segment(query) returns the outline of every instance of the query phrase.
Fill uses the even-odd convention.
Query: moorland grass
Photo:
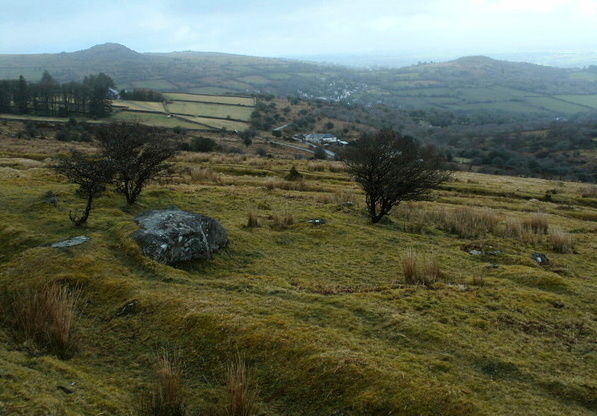
[[[32,414],[131,415],[147,380],[155,379],[155,353],[161,345],[170,344],[185,358],[184,401],[189,413],[206,413],[212,403],[223,403],[226,387],[221,378],[231,357],[242,355],[259,390],[259,411],[265,415],[337,414],[376,415],[589,415],[595,412],[594,360],[590,352],[596,335],[593,302],[595,295],[594,223],[584,219],[596,214],[596,209],[582,203],[578,185],[559,187],[558,202],[528,201],[559,185],[551,181],[457,173],[460,181],[436,192],[434,202],[417,203],[411,217],[401,213],[402,205],[388,223],[372,225],[360,205],[342,205],[345,194],[362,201],[363,194],[343,171],[309,170],[306,161],[276,160],[265,163],[254,157],[215,155],[197,157],[195,162],[227,175],[223,184],[212,181],[195,183],[182,177],[148,186],[134,207],[127,207],[120,196],[110,192],[99,198],[88,226],[78,231],[68,222],[68,211],[79,202],[71,185],[42,168],[16,163],[22,177],[3,177],[0,183],[0,214],[9,221],[0,227],[0,282],[5,294],[39,282],[78,288],[87,301],[78,325],[79,352],[66,362],[48,355],[30,356],[10,335],[10,326],[0,326],[1,411],[19,416]],[[131,218],[146,208],[166,208],[170,205],[218,218],[228,230],[230,244],[210,261],[188,263],[176,268],[160,265],[144,257],[129,235],[138,228]],[[403,231],[410,219],[440,209],[452,209],[490,210],[500,221],[496,229],[467,237],[443,230],[435,220],[423,223],[424,234]],[[545,233],[530,242],[500,234],[501,225],[508,217],[521,222],[543,211],[550,229],[574,230],[575,253],[556,253]],[[428,284],[405,284],[401,262],[409,248],[433,260],[427,272],[441,277]],[[305,189],[265,189],[270,178],[283,178],[293,164],[305,175]],[[276,215],[291,214],[295,223],[286,227],[247,227],[247,211],[253,211],[269,226]],[[61,250],[43,245],[82,233],[92,238],[84,245]],[[490,248],[494,254],[471,255],[461,248],[471,243]],[[540,267],[529,256],[534,252],[547,252],[552,264]],[[57,195],[57,206],[41,202],[41,198],[49,189]],[[317,227],[304,220],[323,217],[328,223]],[[563,202],[573,207],[578,217],[558,208]],[[329,189],[334,197],[313,204]],[[134,300],[135,307],[123,315],[120,311]],[[56,389],[57,384],[76,392],[72,395]],[[184,170],[187,155],[175,161]]]

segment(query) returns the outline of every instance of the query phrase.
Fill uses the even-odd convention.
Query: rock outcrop
[[[144,228],[133,233],[132,237],[138,244],[145,255],[160,263],[170,265],[186,261],[209,259],[215,251],[227,245],[227,236],[225,228],[216,220],[210,217],[173,208],[164,210],[150,210],[142,212],[134,220]]]

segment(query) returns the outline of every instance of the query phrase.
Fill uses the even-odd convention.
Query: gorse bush
[[[28,344],[55,355],[63,359],[72,357],[78,349],[79,340],[76,330],[77,309],[81,303],[81,297],[78,293],[56,284],[46,284],[28,288],[14,297],[10,310],[17,337],[23,340]]]

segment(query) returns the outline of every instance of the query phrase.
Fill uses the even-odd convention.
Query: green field
[[[256,85],[265,85],[271,82],[268,78],[262,76],[258,76],[252,75],[253,76],[248,76],[239,78],[240,81]]]
[[[595,82],[597,81],[597,73],[591,72],[575,72],[570,75],[570,78],[573,79]]]
[[[253,107],[248,107],[212,104],[193,102],[175,101],[166,105],[167,111],[173,114],[189,115],[194,116],[203,116],[223,118],[229,118],[248,121],[253,110]]]
[[[209,127],[216,129],[225,129],[233,131],[238,130],[240,131],[245,130],[250,127],[249,123],[235,121],[231,120],[199,117],[195,117],[177,116],[181,119],[188,120],[192,122],[196,122]]]
[[[559,113],[564,113],[571,114],[584,111],[587,111],[587,108],[573,103],[560,100],[548,97],[531,97],[527,99],[528,103],[534,106],[551,111]]]
[[[118,100],[113,102],[113,106],[118,107],[122,107],[130,109],[130,110],[147,111],[162,113],[164,113],[164,107],[163,103],[159,102],[139,101],[122,100]]]
[[[556,96],[556,98],[569,102],[580,105],[590,107],[597,110],[597,95],[562,95],[560,96]]]
[[[173,128],[178,126],[190,129],[203,129],[208,128],[234,130],[244,130],[250,127],[248,123],[235,120],[244,120],[248,121],[253,110],[255,99],[250,97],[204,95],[181,93],[165,93],[166,98],[171,101],[166,104],[156,102],[134,101],[128,101],[120,100],[113,103],[115,110],[121,110],[112,116],[113,120],[137,121],[146,124]],[[156,114],[141,113],[133,111],[126,111],[126,109],[151,112]],[[177,117],[167,117],[171,114]]]
[[[122,111],[113,115],[110,119],[116,121],[125,121],[136,122],[148,125],[168,128],[181,127],[191,129],[199,129],[203,128],[196,124],[190,123],[180,119],[169,117],[165,114],[156,114]]]
[[[146,88],[158,90],[166,90],[176,88],[178,87],[176,85],[167,80],[150,80],[148,81],[136,81],[132,82],[133,88]]]
[[[255,98],[251,97],[232,96],[222,95],[205,95],[197,94],[175,93],[164,93],[165,97],[170,100],[203,102],[227,104],[238,105],[251,106],[255,106]]]

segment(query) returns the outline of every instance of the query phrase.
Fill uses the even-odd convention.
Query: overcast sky
[[[0,0],[0,54],[73,52],[106,42],[120,43],[139,52],[164,52],[190,50],[222,52],[271,57],[375,52],[384,53],[409,52],[434,54],[453,51],[455,55],[529,51],[597,51],[597,0],[185,0]]]

